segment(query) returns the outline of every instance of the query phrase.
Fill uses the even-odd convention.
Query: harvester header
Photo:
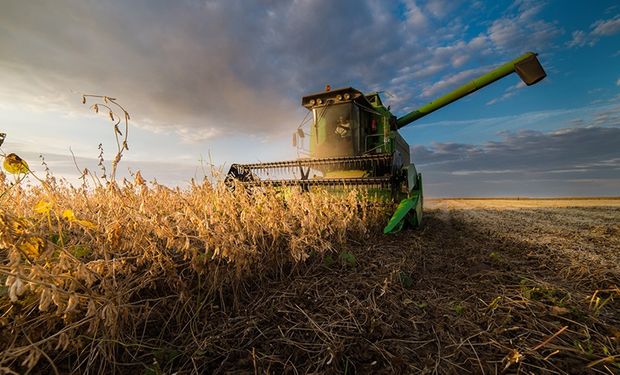
[[[298,127],[293,135],[293,142],[299,153],[309,155],[296,160],[249,164],[232,164],[226,179],[228,184],[233,187],[235,179],[244,186],[269,185],[285,189],[296,186],[305,191],[320,188],[328,192],[336,192],[346,188],[365,188],[381,199],[400,203],[384,230],[385,233],[396,232],[407,222],[414,226],[421,224],[423,199],[422,178],[411,161],[409,145],[399,133],[399,129],[437,110],[515,72],[528,87],[542,80],[546,75],[535,54],[529,52],[500,66],[417,109],[397,119],[383,103],[378,92],[365,93],[351,87],[332,90],[329,86],[322,92],[304,96],[301,104],[312,113],[312,120],[307,129]]]

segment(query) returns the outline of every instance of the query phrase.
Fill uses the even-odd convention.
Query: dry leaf
[[[29,168],[27,163],[17,155],[13,153],[9,153],[5,158],[3,165],[4,169],[8,172],[12,174],[29,173]]]
[[[556,306],[552,306],[551,309],[551,314],[556,315],[564,315],[570,313],[570,309],[564,307]]]
[[[76,220],[76,218],[74,212],[70,209],[65,209],[62,213],[62,217],[63,217],[70,221],[70,222]]]
[[[504,364],[504,370],[502,371],[505,371],[511,366],[520,362],[524,359],[524,357],[520,352],[515,349],[514,349],[503,359],[502,363]]]
[[[96,229],[97,227],[97,225],[87,220],[85,220],[75,219],[74,222],[75,222],[81,226],[88,229]]]
[[[40,249],[44,248],[44,241],[38,237],[34,236],[26,239],[17,247],[29,257],[32,258],[37,258],[40,253]]]
[[[141,185],[141,186],[145,185],[146,182],[142,176],[140,171],[137,171],[135,175],[135,182],[137,185]]]
[[[96,229],[97,225],[87,220],[77,219],[74,213],[71,209],[67,209],[62,212],[62,217],[66,218],[69,222],[76,223],[81,226],[88,229]]]
[[[42,200],[41,200],[33,207],[34,212],[42,214],[48,214],[52,208],[52,204],[49,202]]]

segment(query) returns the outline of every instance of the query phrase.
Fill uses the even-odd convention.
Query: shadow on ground
[[[434,373],[440,374],[487,373],[589,373],[618,371],[620,308],[617,287],[620,283],[620,275],[614,270],[590,270],[589,274],[565,275],[570,260],[550,246],[515,240],[478,226],[471,218],[450,210],[430,210],[422,230],[405,231],[393,236],[377,236],[364,244],[352,245],[341,256],[315,257],[280,280],[256,282],[243,288],[238,301],[222,298],[195,328],[193,360],[196,370],[220,373]],[[176,367],[174,356],[165,364],[167,356],[161,354],[161,366]],[[170,339],[170,347],[187,344],[187,338]]]

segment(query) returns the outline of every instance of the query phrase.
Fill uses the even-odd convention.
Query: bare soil
[[[236,304],[223,298],[204,319],[200,334],[202,345],[196,349],[195,370],[225,373],[401,373],[444,374],[485,373],[579,374],[596,373],[613,374],[620,373],[620,200],[435,200],[428,203],[423,228],[388,236],[378,236],[365,244],[352,244],[347,251],[355,256],[355,262],[315,258],[291,271],[289,277],[247,285]]]

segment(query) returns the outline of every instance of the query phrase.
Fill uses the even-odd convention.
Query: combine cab
[[[302,105],[312,113],[312,121],[307,131],[299,127],[293,137],[293,144],[302,150],[304,141],[308,139],[308,156],[297,160],[250,164],[232,164],[226,179],[229,185],[234,179],[247,186],[265,185],[272,186],[297,186],[306,192],[318,186],[333,190],[348,188],[367,189],[377,196],[399,203],[395,212],[385,228],[384,233],[398,232],[406,222],[415,227],[421,224],[423,198],[422,177],[410,159],[410,147],[399,133],[399,129],[516,71],[526,85],[531,85],[543,79],[546,75],[534,53],[529,52],[514,60],[509,62],[404,116],[397,118],[384,106],[378,93],[365,94],[351,87],[332,90],[327,86],[326,91],[302,97]]]

